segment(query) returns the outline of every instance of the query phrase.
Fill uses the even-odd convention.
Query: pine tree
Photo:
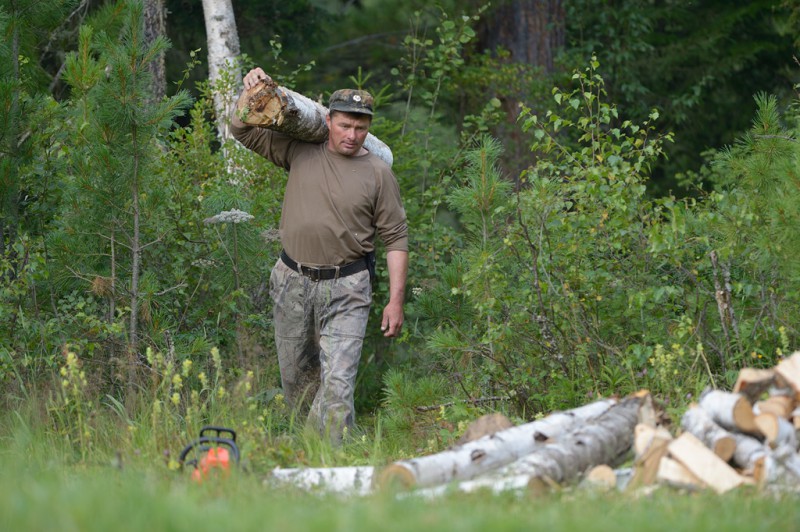
[[[143,249],[159,244],[161,229],[153,226],[162,198],[161,192],[153,184],[153,165],[161,155],[160,137],[170,128],[174,119],[189,103],[189,95],[183,91],[154,103],[149,91],[151,79],[149,66],[169,45],[163,37],[145,44],[143,25],[143,8],[141,2],[131,2],[126,8],[125,24],[117,41],[104,34],[94,35],[91,27],[81,29],[79,50],[68,58],[65,77],[72,91],[72,100],[68,107],[70,127],[74,128],[66,186],[64,209],[60,220],[62,229],[52,236],[54,247],[70,270],[64,274],[91,284],[92,292],[107,298],[109,320],[114,319],[119,304],[128,315],[128,354],[135,356],[139,351],[140,317],[150,309],[141,306],[142,280],[157,276],[143,261]],[[124,278],[126,287],[119,286]]]

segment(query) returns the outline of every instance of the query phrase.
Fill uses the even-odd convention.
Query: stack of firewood
[[[691,405],[681,418],[681,434],[675,439],[669,431],[657,426],[637,425],[634,442],[635,459],[634,472],[629,488],[658,484],[662,484],[695,490],[709,488],[722,493],[743,485],[754,485],[760,488],[800,489],[800,459],[797,434],[800,429],[800,351],[770,369],[743,368],[732,391],[708,390],[700,398],[699,403]]]
[[[468,430],[476,437],[443,452],[395,462],[381,469],[370,466],[336,468],[274,469],[268,483],[293,486],[306,490],[363,495],[388,486],[412,489],[417,493],[434,495],[449,491],[498,491],[526,489],[535,492],[576,484],[637,492],[667,485],[692,490],[712,489],[720,494],[747,484],[762,488],[800,489],[800,456],[797,449],[800,426],[800,351],[770,369],[742,369],[733,391],[708,390],[682,416],[678,436],[660,424],[649,393],[645,390],[622,399],[603,399],[566,412],[558,412],[537,421],[508,428],[490,415],[480,419]],[[632,467],[619,467],[634,458]]]

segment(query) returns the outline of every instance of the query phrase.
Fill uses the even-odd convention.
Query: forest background
[[[365,437],[383,437],[387,456],[442,449],[457,438],[468,420],[497,409],[520,421],[602,397],[647,388],[669,412],[681,409],[707,387],[728,387],[743,366],[770,367],[797,347],[800,307],[798,129],[798,1],[529,1],[318,0],[233,2],[242,61],[209,81],[203,4],[186,0],[136,2],[4,0],[1,7],[0,162],[0,380],[5,410],[36,421],[66,448],[71,459],[86,460],[93,448],[170,456],[205,423],[232,424],[249,436],[254,467],[325,460],[283,436],[298,427],[282,401],[272,337],[268,276],[280,249],[276,237],[285,173],[220,135],[214,96],[237,90],[243,68],[259,64],[283,85],[324,102],[335,87],[359,86],[376,95],[377,117],[371,131],[390,146],[412,232],[404,336],[391,342],[379,335],[377,318],[389,282],[383,269],[375,286],[376,302],[357,382],[357,407]],[[167,13],[161,35],[152,29],[152,6]]]

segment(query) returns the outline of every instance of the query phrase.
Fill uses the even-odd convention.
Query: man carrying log
[[[403,303],[408,264],[408,229],[397,182],[388,164],[364,147],[373,114],[373,97],[365,91],[344,89],[332,93],[325,122],[329,131],[327,140],[320,143],[303,141],[267,128],[248,125],[235,113],[231,118],[233,136],[241,143],[289,172],[280,221],[280,233],[283,250],[271,273],[270,292],[274,302],[273,318],[282,385],[287,402],[292,407],[302,407],[313,394],[308,420],[335,444],[341,443],[344,429],[354,425],[354,387],[372,299],[371,278],[374,273],[374,236],[379,235],[386,248],[390,287],[389,300],[382,313],[381,328],[385,337],[398,337],[403,323]],[[260,67],[244,75],[240,105],[250,89],[273,81]]]

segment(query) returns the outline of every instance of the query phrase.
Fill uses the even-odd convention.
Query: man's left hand
[[[397,337],[400,333],[404,319],[403,308],[402,304],[394,303],[390,301],[384,309],[381,324],[381,331],[383,331],[385,337]]]

